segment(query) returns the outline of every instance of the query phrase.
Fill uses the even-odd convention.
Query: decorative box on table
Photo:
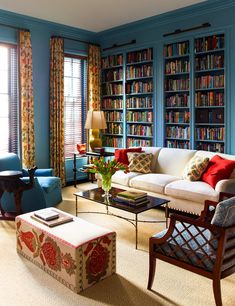
[[[69,288],[77,293],[105,278],[115,273],[116,267],[116,233],[73,216],[73,221],[53,227],[52,228],[37,221],[31,217],[35,213],[27,213],[16,217],[17,252],[22,255]],[[61,212],[59,209],[52,209]]]

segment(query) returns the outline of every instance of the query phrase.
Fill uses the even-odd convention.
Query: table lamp
[[[90,110],[87,112],[87,116],[85,124],[85,129],[90,129],[92,130],[89,144],[90,144],[91,149],[94,150],[95,147],[101,147],[102,145],[102,141],[99,137],[99,130],[102,129],[106,129],[107,127],[106,121],[104,116],[104,112],[102,111],[98,111]]]

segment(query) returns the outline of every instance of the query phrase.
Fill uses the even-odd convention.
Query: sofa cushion
[[[206,183],[201,181],[197,181],[193,182],[185,180],[179,180],[168,184],[165,188],[165,194],[176,198],[184,199],[195,202],[204,203],[205,200],[218,201],[219,197],[219,192],[215,191],[210,185]]]
[[[152,154],[144,153],[129,152],[127,153],[129,164],[129,171],[134,172],[146,173],[150,173],[151,171],[150,167],[152,158]]]
[[[141,175],[140,173],[134,172],[130,172],[126,174],[122,171],[120,170],[116,172],[112,177],[112,182],[118,184],[126,186],[129,186],[129,180],[134,177]]]
[[[172,176],[182,177],[184,168],[188,162],[194,155],[196,151],[194,150],[180,149],[166,148],[162,148],[160,151],[157,162],[156,166],[156,170],[154,172],[165,174],[174,175]]]
[[[189,161],[184,169],[183,174],[183,179],[185,179],[191,181],[196,181],[200,179],[201,177],[201,176],[206,169],[208,165],[209,161],[209,158],[207,157],[202,157],[193,155],[195,156]]]
[[[48,193],[52,192],[53,190],[60,186],[61,181],[59,177],[37,177],[37,178],[39,182],[39,183],[45,192]]]
[[[142,147],[142,151],[149,154],[151,153],[153,155],[150,167],[151,171],[151,172],[156,173],[156,167],[158,159],[159,154],[161,149],[160,147]]]
[[[129,163],[128,157],[127,154],[129,152],[141,152],[142,150],[142,148],[140,147],[136,148],[120,149],[115,149],[115,152],[114,159],[121,163],[126,164],[124,165],[128,165]]]
[[[176,180],[180,179],[177,177],[164,174],[160,174],[152,173],[149,174],[145,174],[132,178],[129,183],[131,188],[132,187],[138,189],[149,191],[151,192],[164,193],[164,189],[167,184]]]
[[[223,158],[218,155],[215,155],[210,161],[206,171],[203,174],[201,180],[209,184],[210,184],[214,189],[217,183],[217,182],[224,179],[228,179],[231,175],[235,167],[235,161],[229,160]]]

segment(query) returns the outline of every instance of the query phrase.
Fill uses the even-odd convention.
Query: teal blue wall
[[[156,120],[155,135],[157,135],[156,143],[159,147],[163,145],[163,52],[163,45],[167,42],[175,41],[186,38],[193,40],[193,35],[198,35],[223,31],[225,33],[226,45],[226,79],[227,109],[226,126],[227,130],[226,141],[228,153],[235,154],[235,119],[235,86],[235,58],[235,0],[209,0],[204,3],[153,17],[98,33],[98,37],[102,48],[110,47],[114,44],[124,44],[136,38],[136,44],[118,48],[103,52],[104,55],[120,52],[125,52],[134,49],[145,47],[154,47],[155,70],[156,112]],[[163,37],[164,33],[174,32],[177,29],[186,29],[200,25],[207,22],[211,24],[210,28],[203,29],[167,37]]]
[[[33,58],[33,80],[34,94],[35,116],[35,130],[36,152],[36,162],[38,167],[49,167],[49,55],[50,50],[49,48],[50,36],[55,35],[61,35],[67,37],[88,41],[94,42],[96,41],[95,34],[91,32],[66,26],[29,17],[0,10],[0,24],[5,24],[29,29],[31,33]],[[0,42],[17,43],[17,30],[8,28],[0,25]],[[87,54],[87,44],[75,42],[69,40],[65,40],[65,51],[68,51],[83,54]]]
[[[226,64],[227,90],[227,151],[235,155],[235,118],[235,78],[235,0],[209,0],[204,3],[140,21],[98,33],[87,31],[66,26],[0,10],[0,23],[18,27],[27,28],[31,31],[33,52],[33,77],[35,104],[35,119],[36,159],[38,167],[49,167],[49,40],[51,35],[60,35],[92,42],[99,42],[103,48],[113,45],[114,43],[119,44],[125,43],[133,39],[137,40],[136,44],[128,47],[118,48],[108,52],[111,53],[126,51],[136,48],[141,48],[147,46],[154,47],[156,96],[157,106],[156,112],[157,118],[157,124],[155,133],[157,133],[157,145],[162,145],[163,141],[163,61],[163,44],[167,41],[177,40],[185,37],[190,38],[194,35],[210,32],[224,31],[226,36],[226,50],[227,60]],[[210,22],[212,27],[208,29],[196,31],[170,37],[167,39],[162,37],[164,33],[171,32],[177,29],[183,29],[199,25],[206,22]],[[15,30],[0,26],[0,41],[15,43],[17,40],[17,32]],[[88,45],[65,40],[65,51],[78,52],[86,54]]]

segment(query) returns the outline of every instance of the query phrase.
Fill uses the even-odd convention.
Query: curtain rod
[[[211,26],[211,24],[209,23],[204,23],[201,25],[190,28],[182,30],[180,29],[175,30],[174,32],[163,34],[163,37],[174,35],[179,34],[186,32],[192,31],[195,30],[202,28],[212,27]]]
[[[118,44],[114,44],[110,47],[103,48],[103,52],[104,51],[112,49],[117,48],[128,45],[135,44],[136,43],[136,39],[132,40],[129,42],[117,45]]]
[[[18,30],[22,30],[25,31],[30,32],[30,30],[25,28],[22,28],[10,25],[0,23],[0,26],[6,27]]]
[[[62,36],[53,36],[50,38],[62,38],[62,39],[74,41],[83,43],[88,44],[99,46],[101,45],[91,42],[82,40],[68,37]]]

